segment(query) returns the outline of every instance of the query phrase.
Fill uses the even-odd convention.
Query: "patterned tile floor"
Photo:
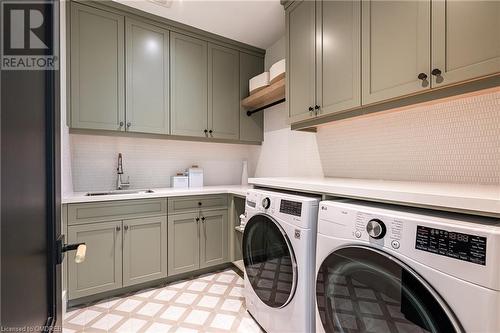
[[[243,290],[243,280],[232,269],[200,276],[194,279],[174,282],[162,287],[144,290],[117,298],[108,299],[88,305],[82,308],[71,309],[65,315],[63,327],[63,333],[97,332],[150,333],[160,333],[173,332],[178,333],[225,332],[258,333],[262,331],[245,309]]]

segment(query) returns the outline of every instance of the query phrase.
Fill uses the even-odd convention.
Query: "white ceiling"
[[[169,3],[170,7],[162,6],[147,0],[113,0],[129,6],[204,30],[232,39],[258,47],[266,49],[279,39],[284,33],[285,28],[284,11],[278,0],[174,0]]]

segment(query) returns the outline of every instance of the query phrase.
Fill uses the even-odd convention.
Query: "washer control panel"
[[[486,245],[487,239],[485,237],[455,232],[450,232],[446,230],[417,225],[415,249],[424,251],[469,262],[482,265],[486,265]]]
[[[400,243],[402,238],[403,224],[402,220],[395,218],[384,216],[379,216],[372,214],[361,212],[357,213],[353,232],[353,236],[357,239],[364,239],[382,245],[389,246],[396,250],[400,248],[401,244]]]

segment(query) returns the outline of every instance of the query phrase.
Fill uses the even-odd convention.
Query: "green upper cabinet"
[[[146,218],[126,220],[123,221],[123,285],[127,286],[154,280],[162,278],[167,276],[167,216],[159,216]]]
[[[360,0],[351,1],[322,1],[317,3],[317,23],[320,28],[318,32],[319,36],[317,40],[318,45],[317,50],[318,54],[317,71],[317,103],[320,107],[318,114],[329,114],[361,106],[361,67],[360,63],[361,53],[360,47],[361,39],[361,30],[360,25],[361,13]]]
[[[71,13],[69,23],[69,85],[68,126],[73,129],[104,130],[182,136],[207,140],[213,139],[254,143],[262,141],[263,131],[263,113],[253,116],[240,123],[240,113],[245,112],[240,106],[240,101],[248,92],[248,80],[263,71],[264,51],[238,42],[225,41],[215,36],[184,26],[185,32],[179,34],[179,26],[167,20],[146,18],[138,12],[123,11],[110,2],[103,4],[99,2],[85,3],[81,0],[70,1]],[[240,54],[243,54],[244,65],[240,67]]]
[[[414,1],[389,1],[367,0],[362,2],[362,104],[368,104],[423,91],[430,88],[430,15],[431,11],[430,0]]]
[[[442,72],[438,75],[432,75],[432,85],[436,86],[452,84],[458,82],[472,79],[500,72],[500,1],[459,1],[441,0],[432,2],[432,69],[435,74]]]
[[[77,4],[71,3],[71,53],[70,57],[71,71],[71,101],[70,120],[72,128],[78,128],[108,130],[125,130],[124,65],[124,17],[113,13]]]
[[[162,134],[169,134],[169,32],[161,28],[127,18],[125,34],[126,40],[126,131]]]
[[[239,139],[239,111],[240,106],[239,85],[239,52],[235,50],[213,44],[209,44],[208,53],[208,60],[209,64],[208,69],[208,90],[208,128],[210,137],[225,139]]]
[[[170,63],[171,75],[170,81],[171,85],[171,134],[199,137],[208,137],[208,43],[204,41],[177,33],[171,33],[170,39],[171,51]]]
[[[287,45],[287,56],[286,97],[288,106],[290,122],[294,122],[304,120],[314,116],[316,81],[315,71],[316,61],[316,18],[315,1],[303,0],[294,3],[287,8],[286,15]]]
[[[264,72],[264,59],[261,57],[241,52],[240,53],[240,101],[249,95],[249,80],[253,77]],[[240,141],[257,142],[263,141],[263,112],[259,112],[255,113],[250,116],[247,116],[247,110],[240,106],[240,117],[239,121]]]

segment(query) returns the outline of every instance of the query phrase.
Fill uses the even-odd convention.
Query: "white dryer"
[[[246,197],[246,223],[243,235],[243,257],[245,268],[245,296],[247,309],[254,318],[267,333],[290,332],[312,332],[314,328],[314,280],[315,246],[317,218],[319,199],[315,198],[261,190],[249,190]]]
[[[500,332],[500,223],[498,219],[492,219],[347,200],[321,202],[319,212],[316,266],[316,332],[445,332]]]

